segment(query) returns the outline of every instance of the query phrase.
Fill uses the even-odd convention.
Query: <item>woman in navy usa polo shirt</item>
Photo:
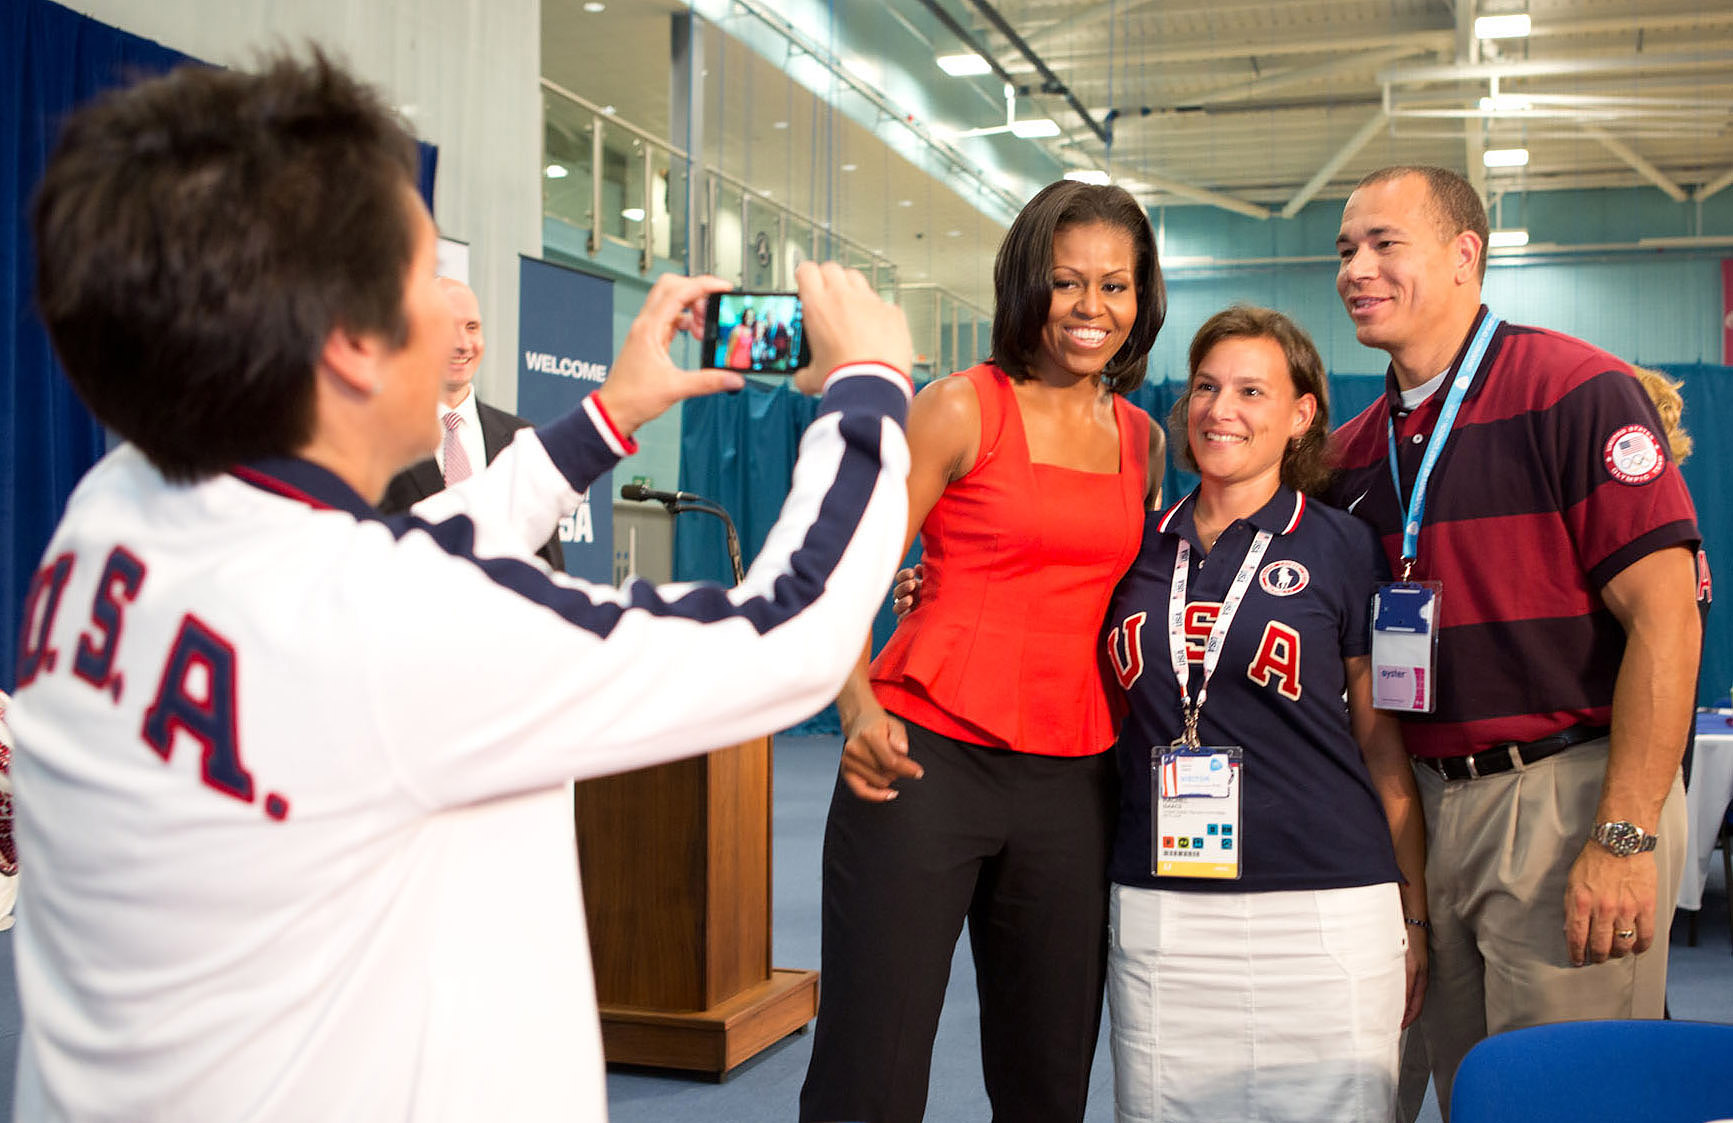
[[[1369,527],[1306,496],[1327,479],[1327,402],[1323,364],[1306,332],[1278,312],[1237,306],[1206,321],[1191,344],[1189,384],[1168,421],[1173,446],[1203,482],[1161,518],[1148,520],[1140,554],[1118,589],[1107,622],[1108,661],[1130,705],[1116,749],[1123,784],[1113,859],[1109,984],[1119,1120],[1387,1120],[1394,1111],[1400,1028],[1417,1016],[1425,984],[1423,836],[1418,797],[1394,719],[1371,708],[1368,601],[1387,566]]]

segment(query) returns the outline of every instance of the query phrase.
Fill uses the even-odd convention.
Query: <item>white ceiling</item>
[[[1362,174],[1388,163],[1439,163],[1478,175],[1482,147],[1527,146],[1527,168],[1485,172],[1487,191],[1640,186],[1688,200],[1733,179],[1733,0],[1247,0],[998,0],[994,8],[1099,124],[1113,115],[1110,151],[1061,95],[1037,92],[1047,82],[972,0],[935,0],[1032,96],[1018,97],[1018,117],[1052,116],[1065,133],[1042,143],[1065,166],[1105,168],[1151,205],[1197,203],[1274,217],[1310,199],[1341,199]],[[796,83],[782,69],[798,52],[772,63],[713,26],[706,55],[706,160],[898,262],[903,282],[933,281],[989,305],[991,257],[1003,227]],[[662,137],[668,135],[670,16],[688,6],[675,0],[610,0],[603,13],[584,13],[580,0],[543,0],[543,75]],[[950,53],[963,47],[922,0],[889,0],[919,53]],[[1476,44],[1466,30],[1473,15],[1527,10],[1534,22],[1531,38]],[[933,81],[978,83],[979,119],[948,122],[959,129],[1003,124],[999,78],[948,79],[933,68]],[[1495,74],[1501,95],[1526,95],[1533,108],[1479,115]],[[838,29],[805,28],[822,42],[845,40],[853,6],[877,0],[836,0]],[[747,20],[738,7],[725,25]]]

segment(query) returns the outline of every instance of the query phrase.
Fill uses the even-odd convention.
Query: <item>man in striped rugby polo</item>
[[[1346,203],[1339,236],[1338,290],[1361,343],[1389,353],[1388,393],[1338,431],[1340,473],[1330,498],[1379,530],[1399,582],[1379,602],[1429,605],[1424,628],[1400,610],[1375,615],[1374,660],[1386,707],[1401,711],[1427,817],[1432,976],[1421,1024],[1441,1107],[1448,1119],[1450,1083],[1463,1054],[1480,1038],[1509,1029],[1564,1020],[1663,1016],[1668,933],[1684,854],[1685,813],[1678,767],[1692,716],[1700,632],[1693,561],[1699,538],[1694,509],[1652,405],[1623,361],[1589,344],[1551,331],[1501,322],[1481,301],[1488,225],[1483,203],[1462,177],[1440,168],[1391,167],[1366,176]]]

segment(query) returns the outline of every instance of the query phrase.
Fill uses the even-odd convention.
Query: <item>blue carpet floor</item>
[[[821,836],[840,747],[836,736],[777,738],[775,787],[774,964],[809,969],[819,967],[819,897]],[[803,1032],[778,1042],[720,1082],[640,1071],[609,1073],[608,1086],[612,1123],[667,1123],[671,1120],[738,1123],[792,1120],[810,1049],[810,1033]],[[1712,862],[1696,948],[1685,946],[1686,917],[1675,921],[1671,948],[1669,991],[1672,1015],[1682,1019],[1733,1022],[1733,945],[1729,936],[1728,896],[1718,859]],[[974,977],[965,938],[956,956],[934,1056],[927,1119],[936,1123],[973,1123],[990,1118],[981,1080]],[[12,932],[0,933],[0,1123],[9,1121],[20,1019],[13,963]],[[1112,1120],[1111,1066],[1104,1039],[1098,1049],[1087,1119],[1092,1123]],[[1430,1100],[1421,1120],[1436,1123],[1439,1115]]]
[[[834,781],[841,741],[836,736],[784,737],[776,741],[774,961],[777,966],[818,968],[820,856],[824,820]],[[736,1071],[722,1084],[644,1072],[612,1072],[608,1080],[612,1123],[661,1123],[673,1119],[701,1119],[711,1123],[750,1123],[793,1119],[810,1049],[810,1032],[787,1038]],[[934,1055],[927,1119],[933,1123],[974,1123],[991,1118],[981,1078],[974,975],[965,935],[956,955]],[[1674,1018],[1733,1022],[1733,947],[1729,935],[1727,895],[1717,857],[1699,921],[1699,947],[1684,946],[1684,917],[1676,923],[1670,955],[1670,1003]],[[1104,1032],[1097,1051],[1087,1121],[1097,1123],[1112,1121],[1112,1071]],[[1429,1094],[1421,1123],[1438,1123],[1440,1116]]]

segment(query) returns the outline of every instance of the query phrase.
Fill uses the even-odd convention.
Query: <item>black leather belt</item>
[[[1527,742],[1505,742],[1490,747],[1477,753],[1451,757],[1415,757],[1417,761],[1433,769],[1447,780],[1471,780],[1507,772],[1518,766],[1532,764],[1582,743],[1606,737],[1610,731],[1609,727],[1579,724],[1547,737]]]

